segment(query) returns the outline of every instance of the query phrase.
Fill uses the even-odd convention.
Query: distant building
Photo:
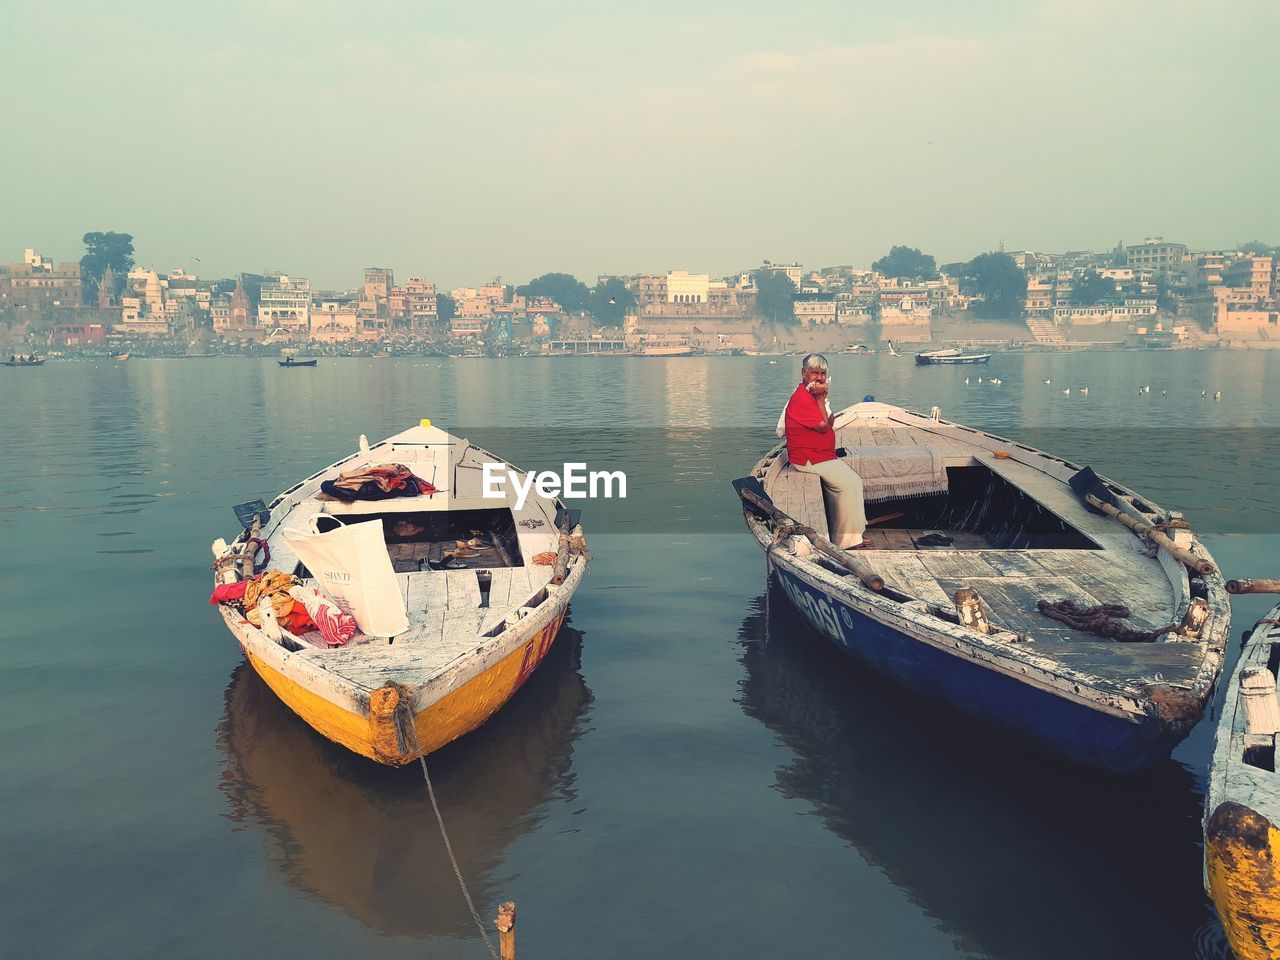
[[[58,308],[77,308],[83,303],[83,288],[79,262],[59,264],[27,248],[23,262],[0,266],[0,312],[38,314]]]
[[[89,346],[101,344],[105,338],[106,332],[105,326],[100,323],[80,323],[55,324],[50,331],[50,344],[66,346]]]
[[[933,313],[933,306],[928,300],[905,291],[885,290],[880,295],[880,313],[882,325],[901,327],[929,327]]]
[[[320,297],[313,301],[311,308],[309,330],[311,339],[323,342],[338,342],[357,338],[360,331],[360,322],[356,297]]]
[[[683,270],[668,271],[666,278],[666,302],[672,303],[693,304],[706,303],[708,299],[709,281],[709,274],[691,274]]]
[[[1053,302],[1053,282],[1045,278],[1028,276],[1026,298],[1024,305],[1025,315],[1029,318],[1047,318],[1052,316]]]
[[[308,331],[311,303],[311,285],[307,279],[293,278],[282,274],[272,280],[264,281],[261,287],[258,311],[258,326],[268,329],[280,328],[293,333],[300,332],[304,334]]]
[[[509,288],[504,284],[496,280],[477,289],[476,294],[477,297],[488,300],[491,304],[495,305],[507,302]]]
[[[1053,309],[1053,320],[1057,325],[1068,324],[1082,325],[1121,322],[1126,323],[1142,321],[1155,315],[1157,311],[1156,299],[1132,298],[1119,303],[1108,303],[1085,306],[1058,306]]]
[[[1149,238],[1144,243],[1124,247],[1125,265],[1136,270],[1148,270],[1154,273],[1167,273],[1175,269],[1182,269],[1188,259],[1188,249],[1185,244],[1164,242],[1163,238]]]
[[[478,316],[464,316],[458,315],[452,318],[450,332],[453,337],[466,338],[484,338],[487,324],[487,318]]]
[[[632,278],[628,283],[628,288],[636,300],[637,309],[643,312],[644,308],[662,304],[667,302],[667,279],[665,275],[640,275]]]
[[[793,304],[793,314],[796,320],[804,327],[815,325],[826,325],[835,323],[837,318],[837,302],[834,295],[816,294],[799,294]]]
[[[420,334],[436,332],[438,327],[438,296],[436,284],[419,277],[409,277],[403,288],[404,315],[412,332]]]
[[[1245,256],[1229,264],[1223,274],[1224,286],[1240,289],[1246,289],[1257,299],[1271,299],[1277,295],[1274,288],[1273,259],[1268,256]]]

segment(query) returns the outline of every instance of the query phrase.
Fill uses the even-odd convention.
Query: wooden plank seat
[[[821,481],[818,475],[800,472],[786,462],[766,484],[766,491],[778,509],[803,524],[810,526],[823,537],[829,537],[829,528]]]

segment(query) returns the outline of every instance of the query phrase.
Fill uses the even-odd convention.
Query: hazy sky
[[[28,245],[60,260],[78,258],[88,229],[132,232],[139,262],[212,276],[273,268],[308,277],[322,287],[354,286],[364,265],[386,265],[451,286],[563,270],[582,277],[683,268],[720,275],[770,259],[816,265],[871,262],[894,242],[917,245],[946,262],[992,248],[1097,249],[1155,234],[1210,248],[1256,238],[1280,242],[1280,116],[1274,56],[1280,21],[1278,0],[1204,2],[1115,0],[838,2],[524,0],[460,3],[278,0],[247,2],[0,2],[0,184],[0,263],[16,260]]]

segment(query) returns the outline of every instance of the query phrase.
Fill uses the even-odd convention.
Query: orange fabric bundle
[[[289,588],[299,583],[296,577],[283,571],[269,570],[248,582],[245,591],[243,601],[246,617],[255,627],[261,627],[261,618],[257,608],[261,598],[265,597],[269,598],[278,621],[289,630],[286,624],[294,610],[295,602],[288,592]]]
[[[546,551],[534,555],[532,559],[534,564],[539,565],[554,566],[557,560],[557,553],[554,551]]]

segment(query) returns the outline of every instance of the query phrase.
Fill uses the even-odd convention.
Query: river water
[[[520,957],[652,957],[1157,958],[1226,956],[1221,930],[1201,889],[1199,817],[1213,730],[1203,722],[1167,764],[1124,778],[1074,767],[914,698],[826,652],[777,591],[766,592],[763,560],[745,534],[730,486],[772,442],[773,423],[795,380],[796,358],[447,360],[430,358],[322,360],[318,368],[282,371],[270,359],[214,359],[63,363],[3,372],[0,495],[0,770],[0,937],[12,957],[484,957],[445,858],[417,768],[385,770],[328,744],[281,706],[250,670],[207,599],[211,540],[235,531],[230,504],[274,493],[351,450],[360,432],[376,440],[428,417],[523,466],[557,470],[567,459],[628,473],[627,500],[583,504],[594,561],[552,657],[492,723],[430,758],[435,783],[463,870],[486,922],[503,899],[517,900]],[[999,354],[987,368],[916,368],[907,357],[833,357],[833,403],[874,396],[1042,445],[1186,512],[1230,577],[1280,575],[1280,514],[1272,501],[1280,452],[1280,354]],[[1269,607],[1265,597],[1236,603],[1234,637]]]

